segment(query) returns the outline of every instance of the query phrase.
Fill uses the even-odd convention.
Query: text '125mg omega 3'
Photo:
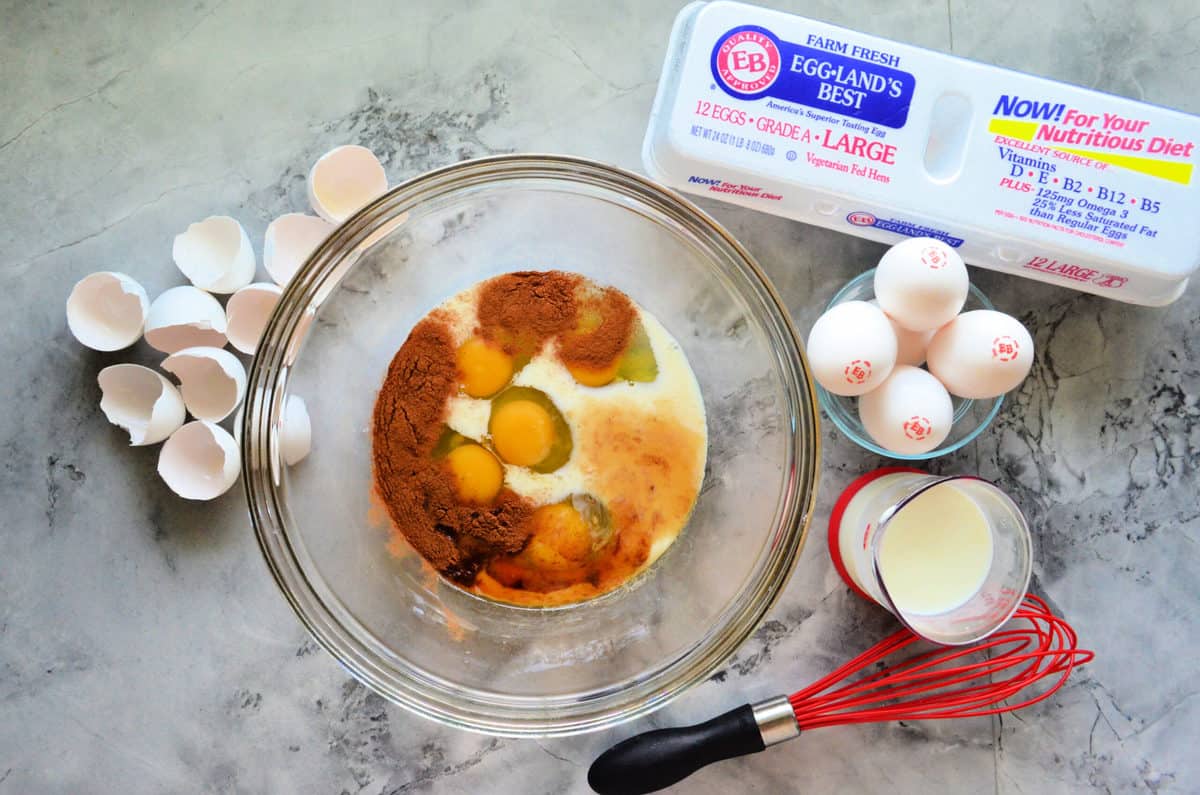
[[[891,244],[909,237],[934,237],[957,249],[966,262],[1133,303],[1159,306],[1177,299],[1200,261],[1200,225],[1193,220],[1200,193],[1196,171],[1200,119],[1183,113],[966,60],[788,14],[724,1],[688,5],[677,18],[642,151],[648,173],[673,187]]]

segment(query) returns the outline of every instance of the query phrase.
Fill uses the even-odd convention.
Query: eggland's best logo
[[[946,250],[938,246],[931,246],[924,247],[920,253],[921,262],[928,266],[931,270],[939,270],[945,267],[948,262],[948,256]]]
[[[1002,362],[1009,362],[1014,360],[1019,356],[1020,346],[1018,342],[1012,337],[1008,335],[1002,335],[995,338],[992,343],[991,350],[992,357]]]
[[[853,385],[860,385],[865,383],[870,377],[872,373],[872,367],[869,360],[861,359],[855,359],[845,366],[843,371],[846,382]]]
[[[923,441],[932,433],[933,429],[931,420],[927,417],[920,415],[914,415],[901,425],[905,435],[910,439],[917,441]]]
[[[713,64],[714,75],[732,92],[739,94],[755,94],[763,91],[773,84],[780,74],[781,64],[780,50],[774,40],[760,29],[743,28],[730,31],[718,43],[714,51]]]

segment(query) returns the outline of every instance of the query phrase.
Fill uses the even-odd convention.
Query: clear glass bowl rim
[[[784,589],[805,542],[815,503],[820,455],[819,412],[813,381],[800,338],[783,301],[750,253],[710,216],[679,195],[635,173],[590,159],[550,154],[518,154],[477,158],[426,172],[396,186],[354,214],[317,248],[287,286],[267,325],[249,373],[242,432],[242,479],[259,548],[278,587],[310,634],[359,681],[387,699],[418,714],[450,726],[500,736],[525,737],[566,736],[610,727],[656,710],[698,682],[704,681],[747,639]],[[655,667],[650,674],[580,698],[481,698],[405,672],[403,665],[373,649],[370,633],[355,633],[335,617],[305,573],[285,517],[289,516],[279,486],[278,428],[289,375],[316,306],[333,291],[368,246],[400,223],[409,211],[436,196],[486,184],[519,179],[544,179],[590,184],[657,211],[689,231],[747,277],[751,298],[767,310],[758,314],[771,343],[771,351],[782,385],[789,426],[787,464],[773,527],[767,537],[753,577],[699,643],[680,656]]]

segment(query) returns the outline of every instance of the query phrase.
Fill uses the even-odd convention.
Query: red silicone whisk
[[[600,795],[640,795],[671,785],[711,762],[756,752],[815,728],[855,723],[982,716],[1019,709],[1049,697],[1064,684],[1072,669],[1093,659],[1093,652],[1079,649],[1075,632],[1064,620],[1052,614],[1043,600],[1029,594],[1007,625],[979,643],[964,647],[941,647],[902,658],[898,654],[922,640],[907,629],[897,631],[832,673],[789,697],[780,696],[752,705],[744,705],[706,722],[689,727],[652,731],[627,739],[600,755],[589,771],[588,782]],[[1031,688],[1041,681],[1045,687]]]

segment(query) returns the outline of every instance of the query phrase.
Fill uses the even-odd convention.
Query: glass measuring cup
[[[875,470],[854,481],[839,498],[830,519],[829,546],[834,565],[852,590],[889,610],[913,632],[933,642],[946,645],[963,645],[983,639],[1004,624],[1018,607],[1027,590],[1031,574],[1032,544],[1026,519],[1012,500],[993,484],[973,476],[936,476],[907,468],[895,467]]]

